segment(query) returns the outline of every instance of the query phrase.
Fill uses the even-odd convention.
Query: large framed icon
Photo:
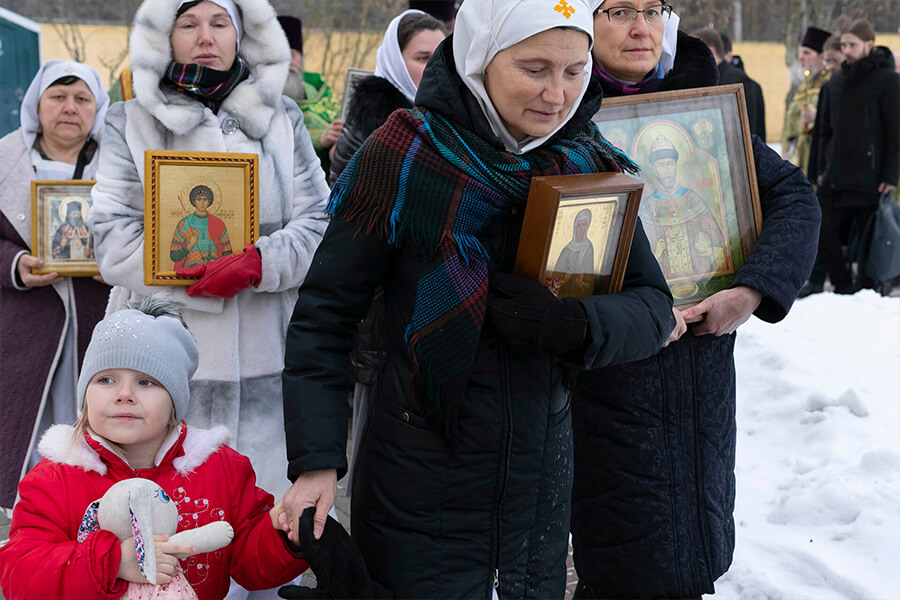
[[[88,226],[88,214],[92,205],[91,190],[95,180],[65,180],[61,181],[35,180],[31,182],[32,208],[32,235],[31,248],[33,255],[44,261],[42,267],[31,269],[34,274],[56,273],[61,276],[87,277],[99,274],[94,252],[93,239]]]
[[[639,215],[653,251],[663,271],[678,308],[686,308],[731,285],[754,245],[763,224],[743,87],[732,85],[619,97],[606,100],[593,119],[606,139],[625,152],[643,168],[639,177],[645,182]]]
[[[206,263],[243,249],[246,244],[255,242],[258,236],[256,199],[258,174],[258,155],[250,154],[147,150],[145,156],[144,272],[146,285],[189,285],[197,280],[176,275],[177,269]]]
[[[635,226],[643,182],[622,173],[589,174],[540,177],[532,178],[519,244],[514,273],[542,283],[560,298],[616,293],[621,290]]]

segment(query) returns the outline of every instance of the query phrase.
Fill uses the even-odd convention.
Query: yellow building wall
[[[83,41],[86,54],[82,62],[94,67],[108,87],[121,69],[125,61],[117,68],[113,64],[120,53],[127,50],[129,28],[122,26],[105,26],[79,25],[78,30]],[[43,60],[56,59],[73,60],[73,56],[68,52],[59,31],[65,28],[47,24],[41,24],[42,33],[41,40],[41,51]],[[112,66],[115,72],[110,72]]]
[[[785,107],[784,102],[790,87],[789,71],[785,63],[785,49],[782,44],[747,42],[734,45],[734,52],[742,57],[746,72],[762,86],[766,106],[767,142],[780,142]],[[335,59],[324,62],[325,36],[322,31],[308,30],[304,40],[305,60],[308,70],[319,72],[325,67],[323,74],[330,83],[337,98],[341,97],[344,85],[344,74],[349,66],[374,70],[375,48],[382,38],[382,33],[349,33],[332,35],[330,51]],[[123,65],[114,66],[117,57],[127,46],[128,28],[120,26],[98,26],[84,25],[79,27],[86,49],[85,62],[97,69],[109,87]],[[42,24],[42,55],[44,60],[54,58],[71,60],[71,56],[64,46],[57,27],[47,24]],[[900,34],[878,34],[876,42],[900,52]],[[364,55],[353,60],[354,50],[358,45],[371,49]]]

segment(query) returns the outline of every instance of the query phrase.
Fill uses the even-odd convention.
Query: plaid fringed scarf
[[[246,62],[238,55],[229,71],[220,71],[197,64],[186,64],[175,62],[170,63],[165,74],[165,79],[182,91],[196,97],[216,112],[221,103],[237,85],[249,76],[249,71]]]
[[[415,366],[414,389],[418,402],[431,423],[451,439],[456,438],[456,423],[485,315],[488,285],[488,254],[476,237],[493,219],[526,202],[532,177],[625,170],[636,173],[638,167],[603,138],[591,123],[575,136],[518,156],[494,147],[472,132],[455,126],[439,114],[419,109],[397,111],[361,146],[333,188],[327,212],[358,223],[369,233],[376,232],[398,248],[411,242],[428,257],[419,276],[413,315],[405,334]]]

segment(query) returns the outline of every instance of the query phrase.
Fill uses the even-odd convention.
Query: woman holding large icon
[[[678,321],[694,322],[681,337],[650,358],[581,373],[573,398],[575,449],[572,532],[575,565],[579,578],[575,598],[690,598],[714,592],[714,581],[730,567],[734,545],[735,373],[733,352],[736,329],[752,315],[773,323],[785,317],[809,271],[815,256],[820,215],[816,197],[803,173],[754,137],[752,145],[764,222],[755,245],[729,288],[713,294],[691,307],[675,311]],[[591,0],[594,16],[594,72],[608,97],[710,86],[717,84],[717,66],[705,43],[677,30],[678,18],[664,0]],[[685,160],[669,136],[654,137],[653,148],[642,165],[647,186],[640,213],[656,256],[677,299],[692,277],[729,268],[726,235],[709,202],[714,201],[678,182],[679,160]],[[709,133],[707,124],[693,133],[700,145]],[[631,140],[620,139],[625,148],[632,151]]]

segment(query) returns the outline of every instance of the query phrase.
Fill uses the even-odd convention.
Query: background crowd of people
[[[372,75],[356,83],[345,119],[327,81],[304,67],[302,20],[277,14],[266,0],[145,0],[134,18],[129,65],[109,97],[93,67],[51,59],[40,68],[22,101],[21,128],[0,139],[0,451],[0,507],[13,511],[9,543],[0,549],[0,584],[5,598],[106,597],[146,578],[130,545],[99,532],[79,531],[87,505],[120,479],[154,478],[197,525],[227,519],[236,529],[232,549],[177,561],[192,549],[158,544],[159,574],[165,583],[182,574],[201,597],[271,597],[308,566],[365,564],[331,573],[325,594],[341,598],[341,579],[366,580],[365,588],[390,597],[564,597],[570,531],[580,598],[699,598],[730,568],[735,542],[735,331],[753,315],[772,324],[786,317],[796,297],[823,291],[826,274],[837,294],[870,287],[889,294],[892,284],[855,273],[853,249],[881,196],[895,191],[900,173],[900,77],[894,57],[864,20],[807,29],[797,49],[803,75],[788,97],[781,156],[767,145],[763,91],[731,53],[728,37],[711,28],[681,32],[676,7],[662,0],[486,0],[413,2],[387,24]],[[703,199],[679,182],[675,145],[660,135],[643,165],[606,140],[592,120],[606,98],[729,84],[742,83],[763,221],[756,242],[730,286],[683,310],[673,306],[671,258],[710,255],[710,235],[677,208]],[[558,298],[542,284],[512,274],[532,177],[648,170],[666,169],[673,179],[652,198],[668,219],[636,224],[621,293]],[[214,190],[199,185],[190,192],[191,220],[181,232],[178,274],[198,279],[191,285],[149,286],[145,278],[145,153],[152,150],[244,153],[258,156],[257,240],[243,247],[213,222]],[[94,180],[88,240],[100,274],[91,278],[32,273],[43,266],[32,241],[31,181]],[[329,522],[341,477],[352,478],[351,545],[336,543]],[[132,431],[103,409],[105,401],[139,422]],[[358,553],[362,563],[318,560],[328,553]],[[347,461],[348,423],[353,415],[354,457]],[[201,238],[216,252],[190,254]],[[52,499],[53,480],[73,492]],[[37,564],[48,574],[38,583],[28,577]],[[676,232],[694,249],[669,246]],[[301,535],[304,510],[314,539]],[[184,460],[201,473],[192,482]]]

